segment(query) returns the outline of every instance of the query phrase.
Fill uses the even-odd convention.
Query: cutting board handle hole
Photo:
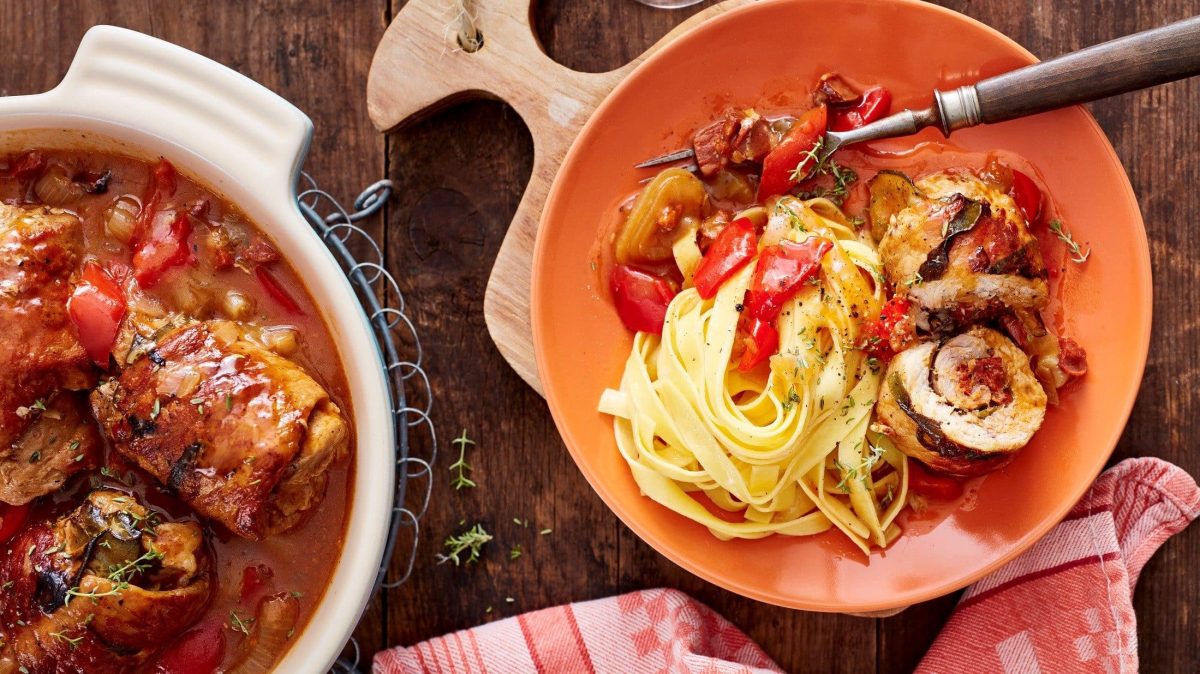
[[[461,49],[468,53],[478,52],[484,45],[483,35],[478,28],[476,16],[472,6],[474,0],[454,0],[458,11],[456,18],[459,24],[456,37],[456,42]]]
[[[483,34],[476,29],[473,34],[469,34],[465,40],[462,33],[456,36],[456,40],[460,48],[469,53],[477,52],[483,48],[484,44],[484,39]]]

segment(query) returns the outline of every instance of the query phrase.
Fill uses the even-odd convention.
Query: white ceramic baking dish
[[[349,383],[357,441],[353,497],[342,553],[320,604],[275,671],[293,673],[327,671],[350,636],[370,596],[387,535],[395,478],[391,402],[379,353],[371,328],[348,280],[296,206],[298,175],[311,140],[312,123],[300,110],[262,86],[228,68],[185,49],[130,30],[98,25],[87,32],[63,81],[53,90],[37,95],[0,98],[0,151],[39,147],[112,150],[146,158],[167,157],[177,168],[240,207],[273,241],[305,281],[335,339]]]

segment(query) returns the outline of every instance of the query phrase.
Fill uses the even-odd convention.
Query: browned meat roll
[[[976,476],[1003,466],[1029,441],[1043,422],[1048,398],[1029,366],[1029,357],[1000,332],[984,327],[976,327],[940,342],[926,341],[897,354],[890,362],[875,413],[884,430],[902,452],[940,472],[960,476]]]
[[[4,326],[0,342],[0,481],[0,501],[18,505],[58,489],[69,475],[95,466],[97,445],[69,392],[89,388],[95,383],[95,372],[69,318],[67,304],[83,247],[81,225],[76,216],[44,207],[24,208],[0,204],[0,325]]]
[[[297,365],[252,340],[240,325],[226,321],[210,321],[181,327],[165,335],[157,345],[92,394],[93,411],[116,451],[139,465],[198,512],[223,524],[237,535],[255,540],[294,527],[324,495],[329,465],[347,456],[349,426],[323,387]]]
[[[1048,296],[1047,275],[1037,241],[1013,199],[1007,194],[968,171],[949,171],[930,175],[914,183],[900,173],[884,172],[872,179],[872,228],[881,239],[879,249],[888,280],[918,308],[917,321],[920,328],[936,332],[949,332],[966,324],[993,317],[1008,309],[1038,309],[1045,306]]]
[[[114,491],[95,491],[77,508],[58,518],[32,524],[14,538],[0,558],[0,579],[6,590],[0,594],[0,672],[116,674],[135,670],[200,617],[212,596],[211,561],[199,526],[193,523],[165,523],[130,495]]]

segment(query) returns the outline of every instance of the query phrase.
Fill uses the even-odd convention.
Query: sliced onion
[[[263,599],[259,605],[254,625],[248,638],[243,642],[239,659],[232,667],[226,670],[226,674],[265,674],[273,669],[279,657],[285,652],[294,633],[299,617],[299,602],[295,597],[285,593],[281,593]]]
[[[222,306],[223,311],[228,318],[235,320],[243,320],[250,317],[254,311],[254,301],[247,294],[237,290],[229,290],[225,295],[223,299]]]
[[[291,327],[283,326],[266,328],[262,329],[262,340],[265,346],[275,353],[281,356],[290,356],[298,350],[299,344],[297,331]]]
[[[201,282],[191,279],[181,279],[172,290],[172,296],[177,310],[196,318],[207,318],[212,302],[212,294],[208,287]]]
[[[130,244],[137,218],[141,210],[140,202],[134,197],[130,195],[124,195],[115,200],[105,211],[105,229],[109,236],[124,244]]]
[[[64,207],[74,202],[84,194],[83,189],[73,182],[63,167],[56,165],[51,167],[40,176],[34,185],[34,191],[39,200],[48,205],[58,207]]]
[[[242,332],[237,324],[229,321],[215,321],[209,324],[209,331],[223,346],[227,346],[233,343],[242,337]]]

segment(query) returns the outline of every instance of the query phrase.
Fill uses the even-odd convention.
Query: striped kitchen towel
[[[1128,459],[1105,472],[1063,522],[1021,557],[969,588],[952,617],[918,668],[919,674],[1079,672],[1083,674],[1137,671],[1136,623],[1130,598],[1139,572],[1156,548],[1200,514],[1200,487],[1182,470],[1156,458]],[[761,649],[729,622],[704,605],[673,589],[654,589],[537,611],[377,654],[374,663],[375,674],[442,673],[673,673],[756,674],[781,671]]]
[[[918,674],[957,674],[961,672],[1002,672],[1006,674],[1032,674],[1057,672],[1100,673],[1134,673],[1138,671],[1137,632],[1131,597],[1140,571],[1156,549],[1168,538],[1186,527],[1200,512],[1200,490],[1192,477],[1176,466],[1155,458],[1127,459],[1102,474],[1061,524],[1017,559],[967,589],[956,610],[917,669]]]

